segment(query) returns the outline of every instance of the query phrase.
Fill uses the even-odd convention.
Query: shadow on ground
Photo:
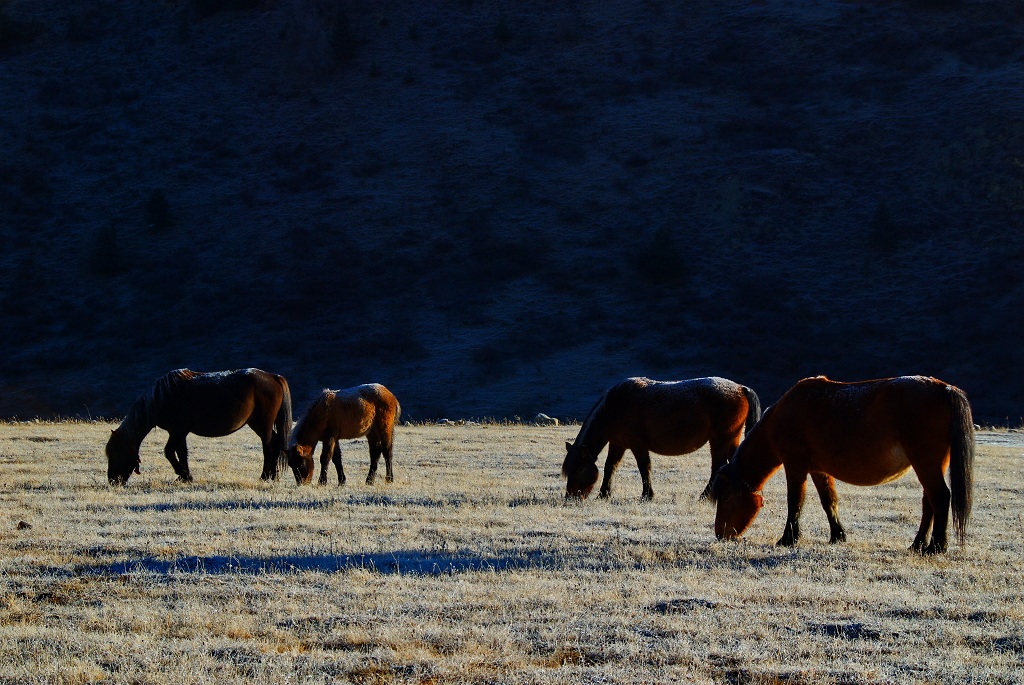
[[[174,574],[273,574],[307,572],[335,572],[358,569],[389,575],[412,575],[435,576],[477,571],[499,572],[528,569],[555,569],[564,566],[555,555],[536,550],[527,551],[523,553],[484,557],[470,553],[435,552],[419,550],[400,550],[391,552],[343,555],[322,554],[267,557],[233,556],[218,555],[181,557],[169,560],[149,557],[90,566],[80,569],[77,575]]]

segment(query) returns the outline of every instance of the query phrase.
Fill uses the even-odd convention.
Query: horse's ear
[[[764,500],[763,496],[759,493],[754,492],[756,493],[752,493],[758,509],[762,508],[764,504]]]
[[[569,452],[573,446],[573,442],[567,441],[565,443],[566,451]]]

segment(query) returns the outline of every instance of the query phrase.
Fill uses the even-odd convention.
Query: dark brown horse
[[[567,479],[566,497],[586,498],[598,480],[597,457],[605,445],[609,445],[600,497],[610,497],[612,477],[627,448],[634,453],[643,483],[642,498],[648,500],[652,498],[650,453],[674,456],[688,454],[709,443],[712,458],[711,477],[726,462],[740,443],[745,429],[749,430],[760,417],[760,404],[754,390],[726,379],[712,377],[672,382],[661,382],[643,378],[629,378],[609,389],[590,411],[573,443],[566,442],[567,453],[561,471]],[[710,480],[701,497],[706,498],[710,493]]]
[[[802,379],[768,410],[739,447],[734,457],[717,474],[712,491],[718,502],[715,531],[718,538],[739,536],[748,528],[764,503],[759,490],[781,466],[785,469],[788,493],[788,517],[780,545],[794,545],[800,537],[799,521],[808,473],[815,485],[830,526],[832,543],[845,540],[846,534],[839,520],[834,478],[856,485],[873,485],[893,481],[912,468],[923,486],[922,520],[911,549],[926,553],[941,553],[947,550],[947,524],[951,507],[954,527],[962,545],[972,504],[974,429],[969,402],[962,391],[932,377],[911,376],[851,383],[834,382],[824,377]],[[943,477],[948,466],[951,490]],[[930,542],[927,536],[935,523]]]
[[[251,368],[242,370],[204,373],[183,369],[172,371],[155,382],[151,391],[134,402],[120,426],[112,432],[107,444],[108,478],[111,484],[125,484],[133,471],[138,473],[140,462],[139,450],[144,437],[156,426],[170,433],[163,452],[181,481],[192,482],[186,440],[189,433],[207,437],[227,436],[247,424],[258,435],[262,443],[264,459],[261,479],[275,479],[287,462],[285,452],[292,425],[291,398],[288,384],[285,377]]]
[[[342,461],[339,439],[350,439],[366,435],[370,454],[370,466],[366,481],[367,485],[374,482],[380,456],[384,455],[386,470],[386,483],[394,480],[392,464],[393,429],[401,414],[401,408],[395,396],[381,384],[366,384],[342,390],[324,390],[313,402],[295,427],[291,444],[287,451],[288,463],[293,470],[297,483],[306,484],[311,481],[314,466],[313,453],[317,442],[323,442],[319,484],[326,484],[328,463],[333,460],[338,476],[339,486],[346,482]]]

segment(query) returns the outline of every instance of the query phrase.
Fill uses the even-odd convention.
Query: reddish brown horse
[[[163,452],[181,481],[191,482],[186,439],[189,433],[207,437],[219,437],[231,434],[247,424],[258,435],[262,443],[264,459],[261,479],[276,479],[279,468],[284,468],[286,461],[284,450],[288,443],[292,421],[290,389],[285,377],[252,368],[243,370],[203,373],[182,369],[173,371],[156,381],[151,391],[134,402],[120,426],[112,432],[107,444],[108,478],[111,484],[125,484],[133,471],[139,473],[139,450],[144,437],[156,426],[170,433]]]
[[[334,461],[340,486],[346,482],[342,461],[339,440],[367,436],[370,455],[370,466],[366,481],[367,485],[374,482],[380,456],[384,455],[386,470],[386,483],[394,480],[392,464],[393,429],[401,414],[401,408],[395,396],[381,384],[366,384],[343,390],[324,390],[313,402],[305,414],[295,426],[292,443],[287,452],[289,464],[292,468],[297,482],[301,485],[310,482],[314,468],[313,453],[317,442],[323,443],[319,484],[326,484],[328,463]]]
[[[834,478],[856,485],[873,485],[892,481],[913,468],[923,487],[922,520],[911,549],[926,553],[941,553],[947,550],[947,524],[951,505],[954,527],[962,544],[972,504],[974,429],[970,405],[963,391],[931,377],[911,376],[851,383],[834,382],[824,377],[802,379],[771,407],[742,443],[733,458],[718,472],[712,490],[718,502],[715,529],[718,538],[739,536],[748,528],[763,505],[760,489],[779,468],[784,466],[788,492],[788,517],[780,545],[794,545],[800,537],[799,521],[808,473],[816,487],[830,526],[831,542],[845,541],[846,533],[839,520]],[[948,466],[951,490],[943,477]],[[927,536],[935,523],[930,543]]]
[[[661,382],[643,378],[629,378],[610,388],[589,412],[574,443],[566,443],[567,452],[561,471],[567,479],[566,497],[586,498],[598,480],[597,458],[604,446],[608,445],[600,497],[610,497],[613,474],[628,448],[634,453],[643,484],[642,499],[653,499],[650,453],[674,456],[688,454],[709,443],[712,458],[711,475],[729,458],[740,443],[744,430],[749,430],[760,417],[760,403],[754,391],[727,379],[712,377],[672,382]],[[710,480],[701,498],[710,496]]]

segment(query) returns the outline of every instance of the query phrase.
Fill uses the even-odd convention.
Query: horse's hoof
[[[791,547],[795,546],[797,541],[794,539],[786,537],[782,537],[776,544],[776,546],[783,547]]]
[[[610,499],[611,495],[610,491],[608,491],[602,490],[599,494],[598,498],[601,499]]]
[[[393,483],[394,481],[394,477],[392,476],[388,476],[385,478],[385,482],[388,483]]]
[[[832,536],[830,540],[830,544],[840,543],[848,541],[844,532]]]
[[[648,502],[653,500],[654,498],[653,492],[646,492],[648,493],[643,493],[641,497],[641,501]]]

